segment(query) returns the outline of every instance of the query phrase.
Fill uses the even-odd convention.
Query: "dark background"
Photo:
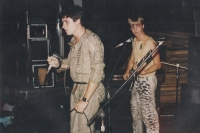
[[[127,12],[132,11],[142,14],[145,19],[145,31],[164,32],[176,31],[194,33],[194,25],[193,10],[199,9],[200,5],[200,0],[99,0],[83,0],[82,3],[86,13],[87,27],[99,35],[105,47],[105,60],[106,64],[110,63],[110,58],[115,46],[132,36],[127,23]],[[34,23],[44,23],[48,25],[48,29],[51,36],[50,43],[52,47],[52,53],[59,52],[58,37],[56,30],[56,24],[58,19],[59,3],[60,3],[62,8],[68,7],[74,4],[72,0],[0,0],[0,44],[1,58],[0,63],[1,71],[1,86],[5,84],[15,76],[16,68],[15,66],[16,60],[20,60],[20,75],[26,75],[26,44],[27,17],[29,21],[29,24]],[[65,36],[65,43],[66,49],[68,49],[67,43],[70,38]],[[108,64],[106,70],[109,71]],[[67,50],[65,54],[67,55]]]
[[[142,14],[145,19],[145,30],[159,33],[160,32],[166,32],[179,31],[176,33],[195,33],[193,11],[194,10],[200,10],[200,0],[82,0],[83,8],[86,12],[86,26],[94,32],[99,35],[104,45],[105,51],[105,60],[106,66],[105,70],[107,79],[109,78],[116,62],[122,52],[123,47],[116,49],[113,47],[133,36],[127,23],[127,15],[129,11],[131,11]],[[0,88],[0,92],[1,96],[5,86],[9,86],[10,90],[14,91],[26,89],[26,75],[30,72],[27,68],[27,51],[26,47],[27,33],[27,17],[29,22],[28,24],[37,23],[44,23],[48,25],[49,36],[51,36],[50,41],[52,48],[51,54],[55,52],[59,53],[59,46],[58,35],[56,29],[56,25],[58,20],[59,2],[62,8],[68,7],[74,4],[72,0],[0,0]],[[19,98],[25,101],[15,110],[15,121],[13,127],[7,132],[11,133],[22,132],[31,132],[35,131],[44,133],[45,131],[52,132],[59,132],[69,130],[69,93],[66,94],[64,89],[53,89],[46,92],[45,98],[42,90],[40,93],[36,92],[29,93],[29,100],[24,100],[25,93],[21,93]],[[128,132],[128,130],[132,131],[131,124],[132,120],[129,107],[130,93],[127,91],[121,91],[122,95],[117,95],[110,106],[111,108],[111,126],[114,132]],[[198,118],[199,114],[199,109],[194,112],[184,112],[175,119],[175,122],[167,121],[170,119],[167,116],[161,129],[174,130],[176,133],[181,132],[194,132],[194,122],[199,125],[200,121],[193,118]],[[119,64],[120,65],[127,61],[131,49],[131,45],[128,45]],[[117,81],[110,85],[110,91],[111,97],[121,84],[122,83]],[[67,55],[69,47],[67,42],[71,39],[64,34],[65,46],[65,55]],[[5,100],[3,96],[0,98],[8,102],[14,100],[15,103],[16,97],[12,95]],[[16,62],[19,61],[19,74],[16,76]],[[107,129],[108,121],[108,112],[106,112],[105,124]],[[167,109],[162,109],[171,112],[171,108]],[[65,107],[61,109],[60,104]],[[194,108],[187,108],[191,111]],[[192,122],[188,121],[188,119],[192,119]],[[192,118],[183,119],[183,118],[190,117]],[[193,52],[195,48],[191,48]],[[170,122],[172,126],[168,126]],[[200,128],[197,126],[198,132]],[[96,124],[101,126],[101,123]]]

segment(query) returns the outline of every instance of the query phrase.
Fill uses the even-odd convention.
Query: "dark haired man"
[[[156,110],[155,99],[155,91],[157,84],[157,80],[155,74],[156,70],[160,68],[161,67],[160,58],[158,51],[156,51],[152,56],[152,60],[147,64],[146,64],[139,70],[137,79],[135,81],[131,94],[131,111],[133,119],[133,132],[136,133],[143,133],[143,121],[146,127],[147,133],[159,133],[159,121],[158,114]],[[132,53],[129,60],[126,72],[123,76],[126,81],[129,78],[131,69],[136,69],[139,62],[149,51],[154,49],[156,46],[156,42],[149,36],[145,34],[144,29],[144,20],[142,16],[138,14],[134,15],[130,14],[128,18],[128,22],[130,26],[130,28],[132,32],[135,36],[134,40],[132,44]]]
[[[94,132],[94,122],[89,128],[87,125],[87,121],[98,111],[99,105],[103,100],[105,96],[105,90],[103,85],[101,81],[104,77],[104,72],[103,70],[105,66],[104,61],[104,48],[102,43],[99,37],[88,29],[85,28],[82,23],[83,17],[83,13],[81,7],[77,6],[62,11],[61,14],[63,26],[62,27],[67,35],[72,35],[73,37],[69,43],[70,47],[70,51],[68,55],[68,58],[64,59],[59,62],[57,59],[52,56],[47,59],[50,65],[56,68],[58,72],[65,71],[70,68],[70,75],[74,83],[74,85],[71,93],[70,102],[70,106],[71,110],[75,110],[71,112],[70,127],[70,133],[87,133]]]

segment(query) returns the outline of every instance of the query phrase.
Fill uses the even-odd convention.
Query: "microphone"
[[[54,54],[52,56],[58,59],[59,61],[61,57],[56,53],[52,53]],[[52,67],[52,65],[49,65],[47,73],[47,75]]]
[[[119,44],[116,46],[114,47],[117,48],[121,46],[125,45],[125,44],[133,41],[132,37],[130,38],[124,42]]]

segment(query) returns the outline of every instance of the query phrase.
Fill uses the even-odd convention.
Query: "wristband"
[[[59,65],[59,66],[55,68],[57,69],[61,68],[62,62],[60,60]]]

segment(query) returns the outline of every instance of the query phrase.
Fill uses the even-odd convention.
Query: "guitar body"
[[[129,91],[131,91],[134,85],[135,79],[136,81],[139,74],[138,71],[143,69],[142,66],[144,65],[145,61],[147,65],[152,59],[152,55],[151,57],[152,50],[150,50],[137,64],[137,69],[135,71],[133,70],[130,71],[130,76],[132,76],[129,81],[129,85],[130,83],[129,87]],[[138,69],[139,68],[141,69]]]
[[[138,73],[135,71],[133,70],[130,71],[130,74],[132,76],[130,79],[128,85],[129,84],[128,86],[129,86],[129,91],[131,91],[134,85],[135,81],[137,80]],[[132,75],[133,75],[133,76]]]

